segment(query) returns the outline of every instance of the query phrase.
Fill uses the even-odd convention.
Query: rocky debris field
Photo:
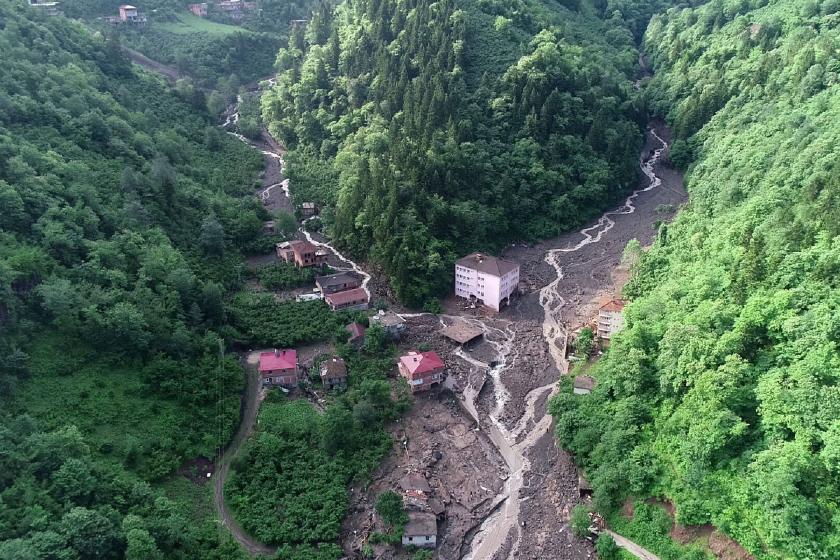
[[[460,407],[455,396],[447,390],[436,390],[417,397],[413,409],[393,426],[394,450],[376,471],[367,487],[354,486],[350,490],[351,503],[342,528],[342,542],[346,553],[352,557],[358,557],[370,534],[378,528],[374,506],[378,494],[391,489],[405,495],[400,483],[407,474],[419,475],[428,482],[430,490],[425,497],[432,507],[442,506],[443,514],[438,526],[438,558],[458,559],[465,537],[490,511],[507,475],[504,463],[495,448],[480,431],[476,430],[473,421]],[[375,558],[410,558],[411,554],[391,546],[375,545]],[[424,510],[423,500],[409,499],[411,509]]]

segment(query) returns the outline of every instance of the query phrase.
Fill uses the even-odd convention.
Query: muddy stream
[[[479,370],[483,370],[492,382],[493,406],[486,418],[482,418],[477,403],[483,384],[477,387],[467,385],[462,393],[463,405],[498,450],[510,471],[502,491],[493,502],[497,505],[474,532],[470,544],[464,543],[464,560],[488,560],[501,553],[509,540],[512,544],[507,557],[515,559],[522,537],[520,522],[520,494],[525,476],[532,468],[526,453],[550,430],[552,418],[546,412],[538,419],[537,405],[548,392],[550,398],[557,390],[557,380],[531,390],[526,396],[524,413],[512,428],[507,428],[500,418],[511,396],[504,383],[502,373],[516,366],[517,360],[528,360],[528,355],[520,355],[513,322],[499,319],[460,318],[482,329],[497,358],[489,364],[476,359],[459,348],[454,354]],[[561,375],[568,373],[568,365],[564,357],[568,330],[561,318],[561,310],[568,304],[558,289],[563,276],[563,256],[599,242],[615,225],[614,216],[632,214],[636,209],[634,201],[641,193],[660,187],[661,180],[654,171],[668,145],[652,127],[649,132],[660,145],[650,157],[641,161],[640,166],[650,184],[633,192],[619,208],[607,212],[594,224],[579,231],[580,240],[564,247],[547,250],[543,259],[553,270],[553,280],[539,291],[539,304],[543,312],[542,331],[553,365]],[[306,230],[304,221],[299,231],[300,236],[317,246],[329,249],[346,266],[338,270],[351,270],[362,276],[364,289],[370,294],[368,287],[371,276],[356,263],[342,254],[323,237]],[[283,152],[266,148],[227,128],[237,123],[239,116],[236,104],[228,112],[223,128],[231,135],[258,150],[267,157],[279,160],[281,172],[283,168]],[[265,201],[278,186],[286,198],[290,197],[289,179],[261,188],[257,195]]]

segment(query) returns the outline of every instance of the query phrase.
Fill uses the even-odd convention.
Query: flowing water
[[[515,558],[521,538],[519,527],[520,490],[523,486],[523,477],[530,469],[530,463],[526,456],[529,449],[548,432],[552,419],[548,413],[536,420],[536,404],[547,391],[552,397],[557,391],[557,382],[533,389],[527,395],[525,412],[512,430],[506,430],[499,418],[510,396],[503,383],[501,373],[520,359],[514,344],[515,334],[511,324],[499,339],[500,329],[487,326],[481,321],[473,319],[474,325],[481,326],[499,356],[499,362],[492,367],[466,356],[461,350],[455,354],[475,366],[487,368],[487,374],[493,381],[495,406],[489,415],[490,426],[484,428],[506,462],[510,473],[503,490],[501,507],[486,518],[474,536],[470,551],[464,556],[464,560],[490,560],[504,545],[510,536],[513,540],[508,558]],[[642,193],[660,187],[661,179],[655,175],[654,170],[668,144],[651,128],[650,133],[661,145],[649,159],[641,161],[640,166],[649,181],[648,187],[634,191],[619,208],[606,213],[593,225],[581,230],[582,239],[574,245],[547,251],[544,261],[555,270],[555,279],[539,291],[539,303],[543,310],[543,332],[552,360],[559,371],[564,374],[569,373],[565,356],[568,330],[561,317],[561,310],[567,303],[559,292],[558,286],[563,278],[562,255],[578,251],[588,245],[598,243],[615,225],[614,216],[632,214],[635,210],[634,200]],[[475,403],[479,391],[469,387],[464,391],[465,405],[478,422],[478,414]]]
[[[552,418],[547,413],[537,420],[536,404],[547,391],[551,397],[558,391],[556,382],[533,389],[526,396],[525,412],[512,429],[508,430],[500,419],[510,395],[503,382],[501,373],[515,366],[517,360],[529,358],[519,355],[515,345],[516,333],[513,322],[501,322],[504,326],[500,328],[479,319],[461,317],[467,322],[482,329],[488,342],[492,345],[499,359],[492,365],[476,360],[459,349],[454,354],[477,368],[485,370],[492,382],[495,405],[488,416],[489,422],[481,422],[476,403],[480,390],[468,384],[463,393],[464,405],[501,454],[508,468],[509,474],[502,491],[495,501],[499,505],[483,522],[473,538],[469,552],[464,556],[464,560],[490,560],[512,535],[512,548],[507,558],[515,558],[521,538],[519,527],[520,500],[519,493],[523,486],[524,476],[530,469],[530,463],[526,456],[528,451],[550,428]],[[581,230],[582,239],[573,245],[548,251],[543,260],[556,271],[554,280],[539,291],[539,303],[543,310],[543,333],[554,365],[563,374],[568,373],[565,352],[568,329],[561,319],[561,310],[567,303],[559,292],[558,286],[563,277],[562,254],[576,252],[588,245],[597,243],[616,225],[613,216],[631,214],[635,211],[634,200],[640,194],[660,186],[662,180],[654,174],[654,169],[668,145],[652,128],[649,132],[661,145],[648,160],[642,161],[640,166],[650,183],[646,188],[634,191],[619,208],[606,213],[593,225]],[[362,286],[370,297],[368,286],[371,276],[356,263],[342,254],[328,242],[315,239],[312,233],[301,227],[301,234],[314,245],[328,249],[348,267],[340,270],[351,270],[363,277]],[[266,156],[280,160],[281,170],[283,166],[283,157],[279,153],[261,148],[241,134],[227,131],[233,136],[258,150]],[[266,199],[274,188],[280,187],[288,198],[290,194],[289,179],[262,189],[259,196]],[[238,103],[229,110],[223,127],[236,124],[239,118]]]

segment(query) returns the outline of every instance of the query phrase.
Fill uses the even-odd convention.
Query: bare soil
[[[440,559],[458,559],[465,536],[493,507],[495,498],[501,489],[506,472],[503,461],[493,445],[481,431],[476,430],[473,420],[461,409],[455,397],[449,390],[436,390],[417,396],[414,407],[392,427],[394,442],[392,452],[372,476],[373,482],[367,487],[350,487],[350,509],[342,526],[342,543],[347,554],[355,558],[360,557],[362,548],[372,532],[378,529],[374,507],[377,496],[385,490],[401,491],[399,482],[407,473],[416,473],[424,476],[431,487],[430,500],[438,501],[444,507],[443,522],[439,524],[437,554]],[[374,546],[375,558],[410,558],[411,554],[399,547]]]
[[[569,233],[533,246],[519,244],[506,249],[502,255],[521,264],[522,279],[528,290],[499,314],[480,309],[465,309],[463,303],[453,298],[444,301],[445,316],[424,315],[408,317],[409,329],[399,349],[415,349],[421,345],[439,353],[449,368],[446,383],[452,390],[419,397],[414,408],[405,418],[392,453],[374,476],[369,489],[352,488],[352,508],[344,523],[342,542],[348,556],[357,557],[367,537],[376,526],[372,505],[380,490],[397,488],[400,477],[413,469],[428,475],[434,494],[448,499],[443,522],[439,523],[437,557],[448,560],[462,557],[469,549],[475,532],[487,516],[496,510],[490,506],[504,497],[503,488],[507,470],[496,448],[485,435],[485,422],[494,410],[500,423],[516,438],[515,444],[520,446],[545,414],[550,390],[534,393],[537,388],[548,387],[561,376],[551,357],[543,332],[544,310],[539,301],[539,290],[557,278],[554,269],[543,260],[548,250],[575,246],[584,237],[579,233]],[[563,327],[570,330],[593,319],[601,303],[619,294],[630,272],[619,264],[627,242],[635,238],[644,246],[652,243],[656,232],[652,224],[669,219],[686,198],[680,175],[658,166],[656,171],[663,185],[636,197],[634,213],[613,215],[614,225],[599,241],[562,255],[562,274],[557,290],[566,302],[559,310]],[[523,485],[519,492],[518,530],[511,531],[492,555],[496,558],[557,560],[595,558],[591,542],[575,537],[568,526],[571,509],[579,502],[577,468],[568,453],[557,448],[552,426],[524,449],[530,467],[523,472]],[[484,339],[462,348],[439,335],[439,330],[457,315],[485,326]],[[474,403],[483,428],[479,432],[465,431],[464,426],[472,426],[472,419],[457,405],[466,390],[478,395]],[[375,548],[377,558],[400,558],[400,553],[387,546]],[[501,358],[507,360],[496,384],[488,372]],[[457,460],[428,462],[436,450]],[[530,399],[534,417],[520,425]],[[508,393],[500,412],[496,388]],[[659,147],[649,140],[644,153]],[[657,132],[665,138],[666,131],[660,126]],[[387,288],[381,294],[390,300]],[[639,187],[648,186],[643,177]]]

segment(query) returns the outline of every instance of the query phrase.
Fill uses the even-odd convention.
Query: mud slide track
[[[129,58],[135,63],[145,68],[161,75],[172,83],[176,82],[181,76],[180,72],[175,68],[149,58],[139,52],[123,46],[123,50]]]
[[[485,519],[474,536],[469,552],[464,556],[464,560],[484,560],[495,558],[508,541],[512,544],[506,557],[515,559],[523,536],[520,527],[520,497],[525,475],[532,469],[527,453],[550,429],[552,417],[546,413],[540,419],[536,410],[536,401],[547,392],[550,399],[558,391],[557,381],[532,389],[525,398],[527,404],[523,415],[512,430],[506,429],[499,418],[510,396],[501,377],[502,370],[511,367],[519,356],[514,343],[515,331],[506,328],[504,333],[479,321],[472,321],[484,331],[485,337],[498,353],[498,365],[479,364],[462,353],[458,355],[474,365],[486,365],[488,376],[492,377],[496,405],[483,427],[507,463],[510,474],[503,491],[497,499],[502,506]],[[648,185],[635,191],[627,197],[622,206],[603,214],[597,222],[579,231],[580,239],[564,247],[547,250],[544,261],[555,270],[555,279],[539,291],[539,303],[543,310],[543,335],[552,360],[560,374],[566,374],[568,369],[564,354],[567,338],[567,328],[562,319],[562,310],[568,303],[560,292],[559,284],[564,277],[561,255],[579,251],[589,245],[597,244],[615,225],[614,217],[635,213],[635,199],[641,194],[658,187],[663,183],[654,171],[668,145],[651,126],[648,133],[660,145],[649,158],[640,160],[640,168],[649,181]],[[643,560],[659,560],[654,555],[619,535],[610,532],[621,547]],[[478,421],[475,400],[478,395],[476,391],[465,390],[465,407]],[[493,338],[503,333],[500,341]]]

